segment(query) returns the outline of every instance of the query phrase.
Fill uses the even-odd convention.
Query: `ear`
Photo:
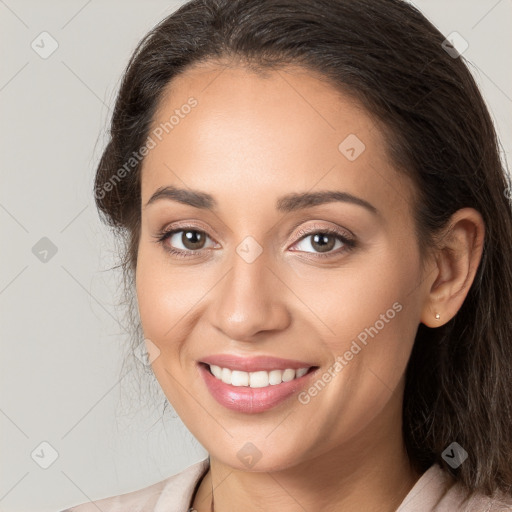
[[[426,291],[427,295],[422,308],[421,322],[429,327],[438,327],[446,323],[454,317],[462,305],[473,282],[482,255],[485,230],[485,224],[479,212],[472,208],[463,208],[453,214],[447,226],[440,235],[438,240],[439,246],[435,252],[435,266],[434,271],[430,271]],[[438,320],[436,314],[440,315]]]

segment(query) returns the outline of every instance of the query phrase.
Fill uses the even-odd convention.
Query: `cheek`
[[[149,244],[139,246],[138,261],[136,276],[136,288],[139,313],[144,336],[156,344],[163,355],[167,354],[171,356],[168,361],[176,360],[176,353],[185,354],[187,350],[186,340],[204,309],[205,299],[218,278],[200,264],[194,265],[170,263],[168,256],[162,248]]]
[[[153,247],[140,247],[136,275],[136,290],[139,313],[144,337],[152,342],[158,349],[157,356],[151,363],[152,370],[167,398],[174,406],[180,408],[184,399],[181,391],[182,387],[179,383],[182,379],[181,373],[182,358],[187,355],[187,345],[182,341],[187,339],[189,332],[189,327],[190,312],[198,298],[190,290],[190,280],[186,279],[183,272],[171,267],[163,254],[159,254]]]
[[[178,272],[171,270],[165,259],[159,252],[164,252],[160,249],[142,245],[139,248],[136,275],[136,287],[138,307],[142,326],[145,337],[151,339],[162,351],[163,347],[163,340],[173,337],[179,320],[184,314],[187,291]]]
[[[312,281],[302,295],[309,297],[311,308],[318,313],[325,327],[321,330],[328,335],[324,338],[333,357],[346,354],[345,359],[371,365],[380,368],[390,375],[405,366],[412,346],[419,319],[420,312],[416,303],[415,284],[419,279],[419,263],[418,256],[414,251],[402,246],[399,251],[390,247],[354,260],[352,264],[331,273],[327,285],[315,287]]]
[[[364,425],[370,422],[386,405],[391,399],[393,391],[399,388],[408,362],[418,324],[419,312],[416,304],[413,284],[418,277],[419,268],[414,253],[408,258],[396,259],[396,253],[381,251],[378,258],[374,254],[367,259],[333,274],[328,286],[317,287],[311,306],[328,328],[322,327],[322,331],[328,334],[321,338],[335,365],[330,367],[333,374],[332,384],[328,384],[318,400],[317,407],[323,403],[332,404],[332,410],[339,411],[332,415],[330,428],[335,436],[342,431],[354,434]]]

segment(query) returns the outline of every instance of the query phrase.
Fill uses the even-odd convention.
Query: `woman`
[[[512,359],[512,214],[492,121],[474,81],[456,50],[415,8],[399,0],[192,0],[159,24],[143,39],[127,67],[113,114],[110,139],[98,167],[95,185],[96,203],[106,219],[127,241],[124,266],[133,283],[151,369],[174,409],[210,457],[151,487],[76,507],[69,510],[219,511],[250,510],[478,511],[512,509],[511,363]]]

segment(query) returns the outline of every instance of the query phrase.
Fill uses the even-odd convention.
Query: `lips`
[[[306,387],[315,374],[317,370],[312,370],[305,375],[288,382],[284,382],[278,385],[259,388],[241,387],[237,387],[224,383],[213,376],[206,365],[200,363],[199,368],[200,373],[207,388],[214,399],[221,405],[228,409],[242,413],[250,414],[261,413],[275,407],[285,401],[305,387]]]
[[[305,368],[309,368],[313,366],[318,366],[314,363],[310,362],[287,359],[278,358],[270,356],[263,356],[243,357],[227,354],[220,354],[202,358],[200,362],[210,365],[214,365],[232,370],[236,370],[248,372],[252,372],[264,370],[267,371]]]

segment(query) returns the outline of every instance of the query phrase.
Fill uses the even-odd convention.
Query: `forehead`
[[[210,63],[192,68],[177,76],[164,91],[150,133],[159,131],[161,139],[144,159],[142,175],[142,199],[144,204],[156,188],[170,184],[208,190],[212,194],[222,196],[223,192],[236,190],[241,202],[264,197],[271,198],[290,191],[302,192],[316,187],[344,189],[348,192],[364,192],[367,200],[376,204],[407,199],[411,193],[402,177],[394,169],[388,157],[381,127],[353,97],[338,90],[325,80],[302,68],[289,67],[260,74],[241,66],[233,67],[214,65]],[[390,189],[388,195],[382,195],[386,188]],[[236,200],[231,193],[230,201]]]

